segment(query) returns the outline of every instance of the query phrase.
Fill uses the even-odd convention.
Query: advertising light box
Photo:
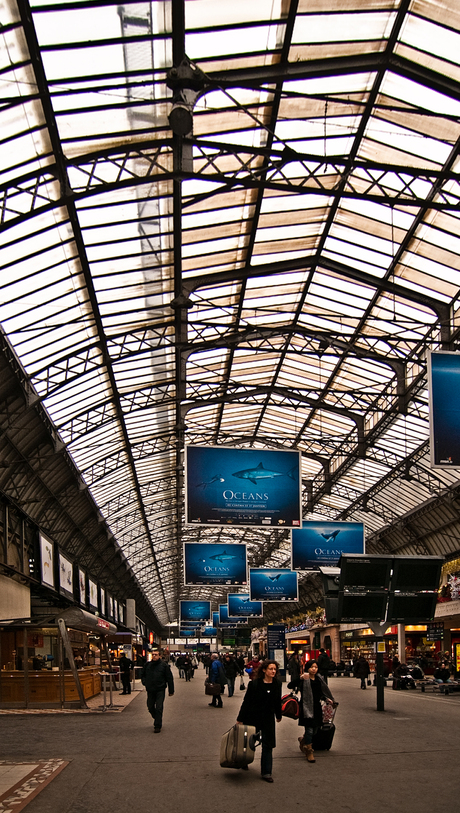
[[[73,563],[60,552],[59,553],[59,586],[60,592],[70,598],[73,598]]]
[[[202,637],[216,637],[217,635],[217,628],[215,627],[204,627],[201,633]]]
[[[50,587],[55,588],[54,565],[54,543],[43,534],[40,531],[39,540],[41,563],[41,579],[42,583]]]
[[[430,453],[432,466],[442,468],[460,467],[460,354],[452,352],[431,352],[428,356],[428,373],[430,404]]]
[[[284,450],[262,450],[225,447],[203,447],[190,445],[185,448],[186,523],[194,525],[277,527],[301,527],[300,467],[300,452]]]
[[[252,601],[298,601],[298,575],[296,571],[286,569],[268,568],[250,568],[249,572],[250,588],[250,596]]]
[[[342,554],[364,554],[364,523],[350,522],[304,521],[301,528],[292,530],[292,570],[318,570],[322,566],[336,566]]]
[[[191,622],[202,621],[202,622],[210,620],[211,616],[211,607],[209,601],[188,601],[184,600],[180,602],[180,617],[181,623],[191,621]]]
[[[228,604],[224,604],[219,606],[219,623],[222,627],[222,625],[233,625],[231,626],[247,624],[247,617],[229,617]]]
[[[228,609],[229,615],[233,617],[238,616],[244,616],[250,618],[263,617],[263,606],[261,601],[251,601],[249,593],[237,593],[228,595]]]
[[[88,578],[89,599],[89,603],[91,607],[97,610],[98,608],[98,588],[96,583],[92,580]]]
[[[79,600],[81,604],[85,606],[87,601],[86,596],[86,575],[84,571],[80,568],[78,568],[79,592]]]
[[[184,543],[184,580],[186,586],[199,585],[247,585],[247,549],[245,544],[197,543]]]

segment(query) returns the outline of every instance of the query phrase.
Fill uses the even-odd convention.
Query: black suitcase
[[[227,768],[242,768],[247,766],[253,762],[256,744],[258,739],[255,727],[242,724],[236,724],[222,736],[220,752],[220,766]]]
[[[335,726],[332,722],[332,724],[324,724],[321,726],[313,737],[312,744],[314,750],[330,750],[333,740],[335,733]]]
[[[331,708],[330,704],[323,704],[323,723],[316,733],[313,737],[312,744],[314,750],[330,750],[332,744],[336,728],[334,722],[336,710],[338,704],[334,704]]]

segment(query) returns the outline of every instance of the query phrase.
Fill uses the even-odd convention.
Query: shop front
[[[97,617],[78,609],[61,611],[59,618],[48,619],[46,625],[14,622],[1,628],[0,636],[0,708],[63,708],[79,705],[85,708],[87,699],[96,695],[101,691],[101,651],[105,646],[105,635],[116,630],[115,626]]]

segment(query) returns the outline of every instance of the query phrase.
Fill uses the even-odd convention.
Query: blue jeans
[[[234,677],[227,677],[228,697],[232,697],[234,693],[234,689],[235,679]]]
[[[147,691],[147,708],[154,720],[154,724],[155,728],[162,728],[162,722],[163,710],[165,695],[165,689],[154,691]]]
[[[306,745],[310,745],[312,744],[314,733],[315,735],[319,728],[319,726],[305,726],[304,739],[304,744]]]

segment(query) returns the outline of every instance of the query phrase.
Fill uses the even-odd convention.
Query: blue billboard
[[[233,617],[238,616],[253,617],[263,617],[263,606],[261,601],[251,601],[249,593],[236,593],[228,595],[228,614]]]
[[[364,523],[352,522],[304,521],[301,529],[292,529],[292,570],[318,570],[322,566],[336,566],[342,554],[351,553],[364,554]]]
[[[211,607],[209,601],[188,601],[184,600],[180,602],[180,616],[181,624],[184,622],[208,621],[211,617]]]
[[[247,617],[229,617],[228,604],[219,605],[219,622],[220,626],[225,625],[229,625],[233,626],[247,623]]]
[[[212,623],[213,627],[218,627],[219,623],[219,612],[217,611],[218,612],[213,611],[212,616]]]
[[[227,447],[204,447],[187,445],[185,451],[186,473],[186,523],[196,525],[276,527],[301,527],[300,456],[299,451],[246,449]]]
[[[209,626],[211,627],[204,627],[201,632],[201,636],[204,637],[216,637],[217,635],[217,627],[213,627]]]
[[[286,569],[274,568],[250,568],[249,572],[250,594],[251,600],[256,601],[298,601],[298,575],[296,571]]]
[[[179,631],[179,637],[196,637],[196,630],[189,629],[185,629],[181,628]]]
[[[197,543],[184,543],[184,585],[247,585],[247,549],[245,544]]]
[[[460,354],[452,352],[431,352],[428,357],[429,390],[430,394],[430,453],[432,466],[442,468],[460,467]]]

